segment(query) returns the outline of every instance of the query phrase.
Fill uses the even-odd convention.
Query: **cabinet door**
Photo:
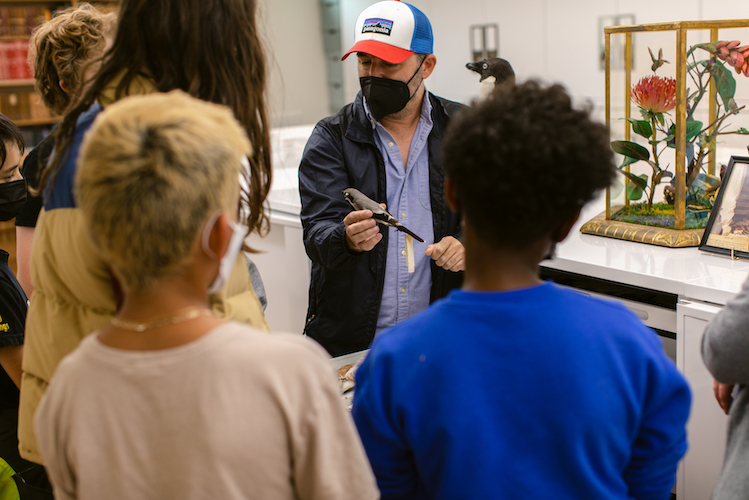
[[[706,326],[720,309],[715,305],[694,301],[680,300],[677,306],[677,365],[689,382],[692,392],[692,406],[688,426],[689,449],[680,466],[677,478],[677,500],[704,500],[709,498],[718,476],[723,462],[727,427],[727,417],[719,407],[713,393],[713,379],[703,363],[701,355],[701,341]]]

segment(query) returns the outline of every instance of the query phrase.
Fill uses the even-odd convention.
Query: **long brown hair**
[[[122,74],[115,93],[116,100],[125,97],[132,82],[140,76],[148,78],[160,92],[180,89],[199,99],[228,106],[245,130],[253,146],[249,173],[242,171],[246,181],[241,197],[249,204],[249,214],[240,212],[243,222],[251,229],[262,233],[267,229],[268,217],[263,206],[270,188],[271,176],[269,122],[265,105],[266,83],[266,60],[255,17],[257,0],[123,0],[120,8],[117,35],[97,74],[80,100],[70,107],[56,133],[54,158],[40,179],[40,191],[51,185],[65,160],[66,151],[73,138],[78,117],[92,105],[106,86]]]

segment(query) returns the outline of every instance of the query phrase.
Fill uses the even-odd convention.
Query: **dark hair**
[[[256,0],[122,0],[115,42],[105,55],[99,71],[80,101],[69,110],[57,132],[55,145],[56,153],[49,167],[42,174],[39,191],[44,191],[46,184],[52,184],[64,160],[64,155],[73,137],[77,118],[93,104],[107,84],[121,77],[115,93],[116,100],[126,96],[131,83],[140,76],[150,79],[158,91],[182,90],[199,99],[228,106],[247,133],[253,148],[242,198],[249,204],[249,213],[242,211],[239,215],[250,230],[264,231],[268,221],[264,203],[270,188],[271,174],[269,124],[265,104],[266,82],[266,61],[255,18]]]
[[[574,109],[569,96],[560,85],[546,86],[532,81],[518,86],[508,85],[492,93],[487,100],[472,105],[457,116],[449,126],[444,143],[445,172],[455,184],[460,206],[467,222],[484,241],[503,248],[522,248],[555,230],[612,181],[615,173],[608,129],[590,118],[590,111]]]
[[[25,148],[25,140],[19,127],[14,122],[4,115],[0,114],[0,166],[5,163],[8,154],[7,150],[6,143],[15,143],[18,147],[22,155]]]

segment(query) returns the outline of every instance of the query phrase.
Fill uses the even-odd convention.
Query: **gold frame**
[[[612,226],[622,227],[630,224],[611,220],[612,212],[610,188],[606,189],[606,208],[605,212],[582,226],[581,232],[665,246],[698,246],[703,229],[685,229],[686,203],[686,128],[687,86],[687,32],[691,30],[710,30],[710,41],[714,42],[719,40],[719,30],[726,28],[749,28],[749,18],[740,20],[708,21],[687,21],[641,25],[605,27],[605,116],[607,127],[611,128],[611,59],[610,54],[612,34],[625,34],[625,117],[630,119],[631,109],[630,93],[632,74],[631,60],[632,46],[632,33],[643,32],[676,31],[676,59],[673,65],[676,69],[675,151],[675,214],[674,229],[663,229],[664,232],[675,231],[685,232],[684,237],[677,238],[667,237],[655,237],[653,242],[618,236],[624,234],[629,235],[639,233],[638,228],[647,227],[634,224],[628,230],[612,231]],[[714,97],[717,91],[711,78],[709,92],[711,97],[709,111],[710,123],[714,122],[717,115],[717,108]],[[708,174],[715,175],[715,147],[708,157]],[[626,127],[625,140],[630,140],[630,126]]]

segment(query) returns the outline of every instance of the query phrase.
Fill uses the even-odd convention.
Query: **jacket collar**
[[[345,131],[345,136],[352,141],[375,144],[372,127],[364,107],[362,91],[359,90],[353,104],[351,114],[351,119]],[[426,95],[430,100],[432,108],[431,116],[435,125],[439,122],[441,127],[446,121],[447,117],[447,113],[437,97],[427,90]]]
[[[137,75],[131,82],[125,94],[126,95],[143,95],[157,92],[154,82],[150,79],[141,75]],[[99,104],[104,108],[116,101],[116,91],[119,84],[125,75],[126,70],[123,70],[103,88],[99,95]]]

